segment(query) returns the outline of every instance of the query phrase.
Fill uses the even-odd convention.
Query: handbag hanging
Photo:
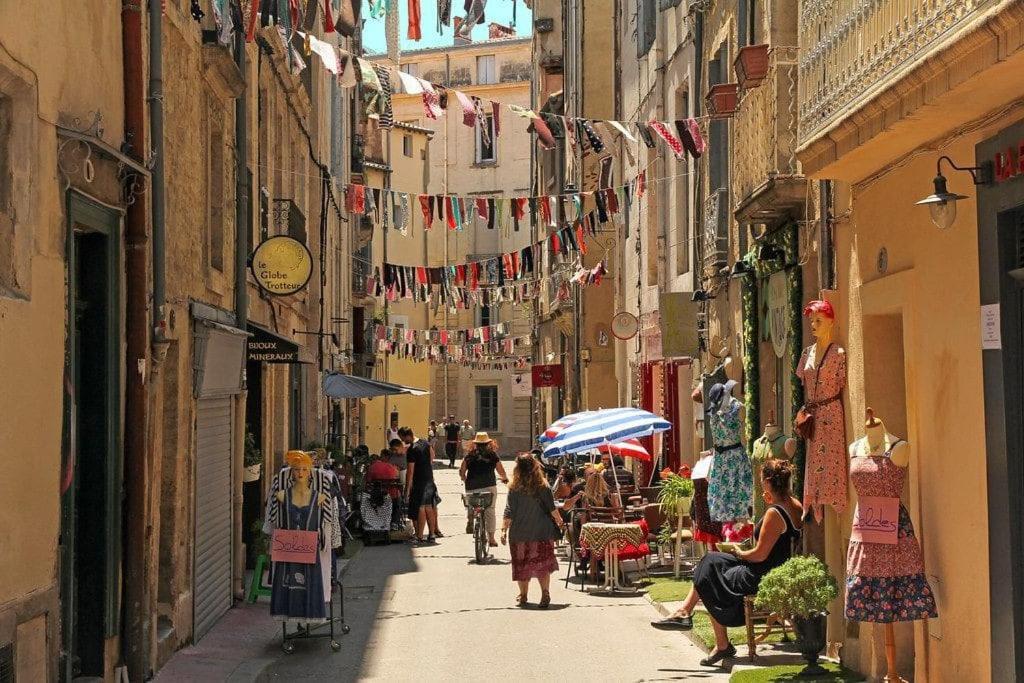
[[[832,346],[831,342],[819,361],[815,369],[814,394],[816,399],[800,407],[794,420],[794,430],[804,440],[814,439],[815,427],[814,414],[813,409],[821,403],[817,399],[817,393],[820,371],[824,364],[828,354]]]

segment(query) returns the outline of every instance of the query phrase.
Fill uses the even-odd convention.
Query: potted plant
[[[244,441],[244,459],[243,482],[256,482],[260,479],[263,460],[263,455],[261,450],[257,448],[254,434],[247,432]]]
[[[828,672],[818,664],[818,654],[826,645],[826,620],[828,604],[838,596],[838,589],[836,581],[827,568],[816,556],[796,556],[763,576],[754,602],[757,608],[791,617],[797,637],[797,645],[808,664],[801,673],[801,677],[819,676]]]
[[[769,66],[769,47],[766,43],[758,45],[750,45],[740,48],[734,64],[734,68],[740,87],[747,89],[758,87],[762,83],[768,72]]]
[[[706,97],[706,102],[709,116],[712,118],[727,118],[732,116],[737,110],[739,84],[735,83],[724,83],[715,85],[710,88]]]
[[[676,524],[674,555],[674,575],[678,580],[680,573],[680,564],[682,545],[682,530],[683,520],[690,507],[694,491],[694,486],[691,480],[670,472],[663,473],[658,498],[659,503],[666,515],[675,515]]]

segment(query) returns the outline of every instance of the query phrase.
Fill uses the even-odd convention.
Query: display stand
[[[293,641],[314,638],[330,638],[331,649],[336,652],[340,650],[341,645],[335,637],[335,622],[340,623],[340,630],[343,635],[349,633],[351,629],[345,622],[344,611],[344,589],[341,582],[332,578],[332,597],[328,605],[328,620],[323,623],[318,623],[312,626],[308,624],[299,624],[294,632],[288,633],[288,621],[282,622],[282,635],[281,648],[287,654],[292,654],[296,650]],[[336,590],[339,598],[340,614],[336,619],[334,613],[334,595]],[[329,628],[326,633],[319,632],[325,627]]]
[[[906,683],[905,679],[901,678],[897,671],[896,664],[895,645],[894,624],[890,622],[885,624],[885,649],[887,665],[887,673],[883,680],[886,683]]]

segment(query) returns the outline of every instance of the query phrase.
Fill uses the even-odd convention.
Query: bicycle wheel
[[[474,524],[475,558],[478,564],[483,563],[487,556],[488,548],[488,544],[483,516],[478,514],[475,519]]]

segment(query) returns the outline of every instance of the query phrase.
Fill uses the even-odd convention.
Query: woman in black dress
[[[790,492],[791,466],[788,461],[771,459],[764,464],[761,472],[764,498],[769,508],[754,529],[754,549],[707,553],[694,570],[694,583],[681,608],[668,618],[651,624],[658,628],[682,630],[692,629],[692,612],[698,601],[702,602],[710,615],[716,638],[716,649],[700,663],[709,667],[736,654],[735,647],[729,644],[726,627],[742,626],[745,622],[743,596],[755,595],[761,578],[790,558],[795,540],[799,538],[803,508]]]

